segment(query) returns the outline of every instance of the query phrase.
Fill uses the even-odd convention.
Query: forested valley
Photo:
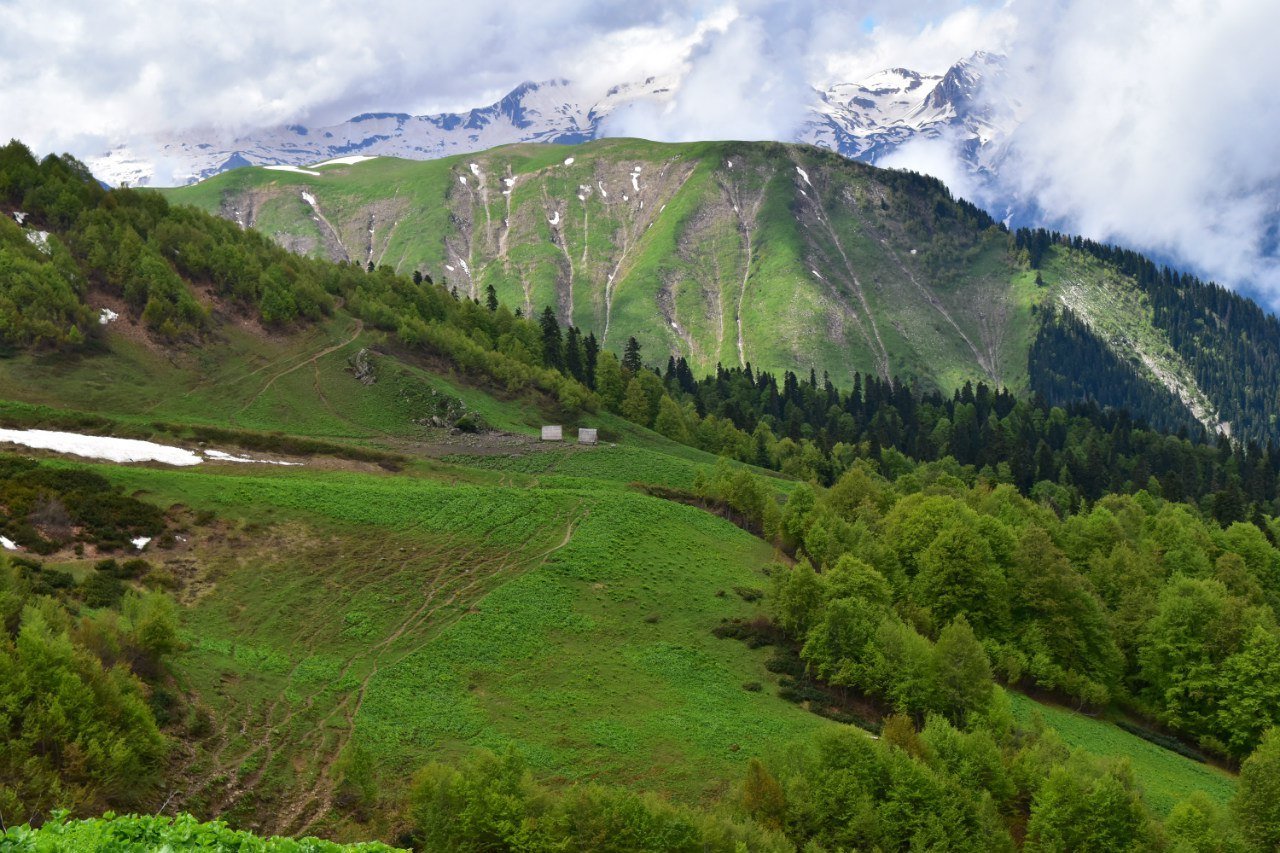
[[[1043,232],[1007,234],[1009,252],[1036,270],[1045,251],[1065,242],[1132,275],[1151,295],[1163,328],[1206,386],[1232,387],[1234,435],[1212,433],[1109,356],[1069,314],[1045,312],[1030,357],[1028,394],[973,381],[948,390],[859,373],[847,390],[822,375],[728,367],[698,378],[682,358],[646,354],[633,338],[616,354],[548,308],[531,318],[505,305],[387,269],[299,258],[253,232],[145,191],[104,190],[71,158],[36,159],[16,141],[0,152],[0,349],[54,376],[67,364],[116,357],[102,305],[118,307],[163,357],[217,346],[238,323],[282,340],[341,316],[379,333],[377,357],[425,366],[483,398],[492,413],[516,399],[571,427],[599,424],[605,441],[647,449],[620,464],[543,483],[503,459],[452,457],[416,469],[402,448],[370,440],[339,474],[281,471],[221,488],[137,473],[111,474],[63,459],[0,455],[0,571],[0,784],[1,850],[92,849],[199,842],[203,849],[328,850],[337,844],[256,839],[229,825],[161,815],[175,767],[227,724],[192,694],[179,658],[204,650],[182,623],[200,596],[133,542],[166,550],[213,532],[236,545],[257,542],[266,495],[323,495],[354,517],[366,490],[428,480],[426,497],[395,495],[397,508],[438,500],[459,481],[489,496],[486,512],[515,493],[546,491],[555,512],[509,550],[538,544],[523,577],[538,577],[587,522],[582,506],[635,514],[617,524],[654,540],[646,513],[690,511],[711,538],[770,552],[753,588],[717,580],[718,596],[751,608],[713,623],[646,613],[640,625],[695,633],[714,648],[765,650],[770,682],[743,680],[734,694],[774,692],[798,735],[749,756],[733,740],[734,773],[714,796],[666,797],[652,786],[541,771],[551,749],[455,733],[451,754],[410,768],[345,742],[314,788],[333,787],[305,828],[336,813],[341,834],[427,850],[1275,850],[1280,844],[1280,452],[1269,437],[1276,362],[1276,320],[1260,311],[1233,314],[1251,343],[1227,354],[1207,343],[1205,317],[1238,297],[1158,268],[1136,255]],[[1193,787],[1155,799],[1140,763],[1068,744],[1031,700],[1115,727],[1232,787],[1221,797]],[[87,424],[171,436],[149,412],[121,412]],[[591,595],[605,595],[590,571],[618,556],[592,552],[570,578]],[[287,422],[278,431],[203,433],[289,449]],[[344,636],[373,644],[365,610],[337,615]],[[677,474],[652,474],[653,450],[681,462]],[[462,553],[468,558],[502,537],[488,530]],[[454,432],[490,431],[475,411]],[[602,614],[556,622],[567,635]],[[701,556],[691,546],[678,570],[691,573]],[[1247,384],[1233,372],[1242,359],[1255,367]],[[1092,353],[1074,379],[1062,366]],[[591,737],[606,742],[617,733],[602,724]],[[231,531],[234,511],[255,519]],[[398,750],[371,736],[368,749]]]

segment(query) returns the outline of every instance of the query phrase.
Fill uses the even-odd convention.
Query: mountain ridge
[[[558,322],[593,332],[616,352],[633,336],[650,359],[683,358],[698,372],[713,373],[720,365],[823,374],[846,388],[856,374],[900,377],[948,392],[974,379],[1024,392],[1069,387],[1112,405],[1135,407],[1170,430],[1188,424],[1262,440],[1274,433],[1258,377],[1275,374],[1274,358],[1228,347],[1205,330],[1229,327],[1248,312],[1188,279],[1163,280],[1140,269],[1119,268],[1103,247],[1061,235],[1012,233],[929,177],[868,166],[810,146],[769,143],[658,143],[614,138],[573,146],[519,145],[432,161],[379,159],[303,168],[241,169],[166,195],[259,230],[302,254],[424,275],[470,299],[484,299],[487,291],[527,316],[550,307]],[[1115,394],[1088,377],[1033,375],[1027,358],[1037,337],[1058,334],[1046,318],[1067,313],[1085,325],[1054,345],[1086,348],[1079,360],[1116,359],[1131,390]],[[1246,334],[1270,335],[1262,326]],[[1058,371],[1046,361],[1037,370]]]
[[[627,111],[641,104],[663,107],[680,87],[675,76],[654,76],[596,91],[562,78],[522,82],[494,103],[460,112],[422,115],[391,111],[370,111],[333,125],[309,128],[298,123],[234,134],[199,129],[156,139],[141,152],[124,144],[87,160],[95,175],[112,185],[186,184],[243,165],[303,165],[352,153],[425,159],[477,151],[516,142],[577,143],[614,135]],[[976,103],[983,79],[1002,70],[1002,57],[980,51],[956,63],[942,75],[925,75],[906,69],[888,69],[861,80],[814,90],[806,118],[791,141],[812,143],[856,159],[872,162],[912,138],[956,133],[971,141],[974,155],[990,140],[1011,130],[1009,113]]]

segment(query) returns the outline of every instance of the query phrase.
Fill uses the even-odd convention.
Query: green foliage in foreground
[[[35,592],[30,577],[0,554],[0,741],[0,816],[25,818],[43,813],[54,807],[72,807],[88,813],[112,806],[133,806],[152,790],[160,777],[169,745],[157,726],[143,677],[155,678],[162,670],[162,659],[176,646],[176,620],[171,601],[161,593],[127,593],[120,613],[110,610],[87,612],[65,595],[55,598]],[[121,569],[114,561],[104,561],[104,568]]]
[[[709,853],[735,853],[739,851],[786,851],[792,849],[782,834],[765,830],[751,821],[684,808],[618,788],[587,785],[556,794],[537,784],[515,751],[500,757],[482,750],[455,767],[433,762],[420,773],[412,788],[410,812],[415,824],[415,841],[421,850],[478,851],[503,850],[539,851],[584,850],[620,850],[705,851]]]
[[[168,816],[116,816],[110,813],[96,819],[69,821],[63,811],[36,830],[26,825],[12,828],[0,836],[0,853],[61,853],[65,851],[131,851],[154,850],[178,853],[185,851],[235,851],[246,853],[389,853],[395,849],[380,843],[339,844],[314,838],[292,839],[275,837],[261,838],[250,833],[233,830],[221,821],[202,823],[190,815]]]

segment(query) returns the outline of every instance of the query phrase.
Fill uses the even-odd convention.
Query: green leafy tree
[[[684,415],[677,404],[665,394],[660,398],[658,412],[654,420],[653,427],[656,432],[674,441],[685,443],[689,442],[689,432]]]
[[[972,715],[988,708],[994,687],[988,657],[962,614],[943,629],[933,650],[933,667],[938,703],[937,709],[946,714],[953,722],[962,723]]]
[[[1038,853],[1088,851],[1159,850],[1157,830],[1141,799],[1127,764],[1100,766],[1084,756],[1076,755],[1069,764],[1053,770],[1041,785],[1033,800],[1024,849]]]
[[[825,589],[808,560],[802,558],[796,566],[790,568],[784,565],[774,566],[772,576],[773,582],[771,600],[772,609],[779,624],[794,637],[803,638],[816,618],[825,599]]]
[[[606,410],[616,413],[621,413],[623,403],[627,390],[627,385],[618,360],[613,353],[607,351],[600,353],[600,360],[597,370],[596,389]]]
[[[1280,729],[1272,728],[1264,736],[1259,746],[1241,766],[1239,784],[1233,808],[1245,838],[1259,851],[1272,851],[1280,848]]]
[[[1004,604],[1008,600],[1004,576],[994,559],[991,549],[975,527],[953,522],[941,528],[926,548],[915,557],[919,571],[912,583],[911,592],[914,602],[929,609],[937,622],[945,622],[962,615],[985,634],[996,634],[1006,621]]]

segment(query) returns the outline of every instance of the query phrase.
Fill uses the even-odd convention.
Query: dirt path
[[[324,349],[314,354],[295,365],[273,374],[245,405],[240,408],[231,418],[232,423],[236,423],[240,415],[253,405],[277,380],[291,373],[341,349],[356,341],[364,329],[364,321],[356,318],[354,331],[350,337],[342,342]]]
[[[323,628],[305,629],[293,639],[299,656],[276,699],[257,708],[243,707],[223,719],[212,749],[202,751],[213,763],[190,779],[174,808],[204,799],[210,818],[238,809],[250,798],[266,796],[273,805],[258,815],[260,831],[297,834],[312,826],[332,810],[337,784],[334,768],[353,737],[356,720],[375,676],[427,647],[440,632],[466,613],[466,603],[484,595],[507,577],[537,568],[572,541],[574,532],[586,515],[581,503],[566,508],[564,534],[553,544],[547,542],[548,528],[533,532],[519,545],[499,548],[492,540],[505,528],[499,524],[465,546],[451,535],[412,556],[427,571],[397,582],[397,588],[411,596],[404,611],[381,632],[382,638],[348,656],[335,672],[290,698],[293,679],[320,644]],[[296,781],[286,787],[258,789],[287,763],[293,764]],[[377,585],[396,575],[395,567],[378,564],[366,581]],[[339,599],[350,599],[357,590],[334,590]],[[415,525],[427,535],[427,519]],[[230,748],[236,732],[241,740],[237,748]]]
[[[354,693],[349,693],[316,727],[324,730],[335,715],[342,713],[342,731],[315,773],[315,781],[305,794],[281,812],[271,831],[277,833],[302,835],[331,809],[335,792],[332,771],[354,734],[355,722],[367,694],[369,684],[383,666],[394,666],[427,646],[430,640],[416,644],[384,663],[380,658],[406,633],[428,625],[436,613],[453,605],[458,598],[485,581],[500,576],[513,562],[510,552],[497,567],[486,573],[480,573],[469,583],[455,589],[448,598],[423,613],[441,587],[433,588],[427,601],[404,621],[393,633],[377,644],[372,666]],[[576,529],[589,513],[589,509],[578,514],[579,503],[568,518],[564,535],[556,545],[524,562],[529,569],[540,567],[555,553],[570,544]],[[349,704],[353,695],[355,704]]]

